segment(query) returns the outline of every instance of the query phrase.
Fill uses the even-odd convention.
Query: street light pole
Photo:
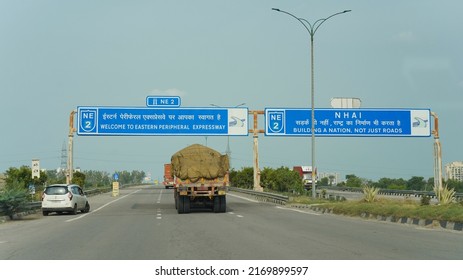
[[[326,21],[331,18],[337,15],[343,14],[352,11],[350,10],[346,10],[331,15],[325,18],[319,19],[312,24],[308,21],[306,19],[300,18],[288,12],[276,8],[272,8],[272,10],[286,14],[296,19],[303,25],[310,35],[311,43],[311,149],[312,180],[312,197],[316,199],[316,184],[315,161],[315,114],[314,112],[315,108],[314,104],[315,98],[314,99],[315,94],[314,81],[314,36],[319,27]]]

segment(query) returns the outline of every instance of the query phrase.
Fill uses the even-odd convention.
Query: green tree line
[[[10,167],[5,173],[5,182],[6,188],[11,187],[18,187],[26,189],[31,185],[33,185],[37,188],[42,188],[47,185],[56,184],[62,184],[66,183],[66,176],[64,171],[49,170],[45,171],[40,171],[40,178],[36,178],[32,179],[31,174],[32,171],[30,167],[26,166],[17,167]],[[113,181],[112,174],[104,171],[87,170],[89,171],[75,171],[73,174],[73,178],[72,183],[77,184],[84,188],[88,188],[109,187]],[[117,171],[119,178],[118,180],[120,184],[137,184],[142,183],[143,179],[146,175],[143,171],[135,171]]]
[[[354,174],[345,175],[345,181],[338,184],[338,186],[344,186],[357,188],[361,188],[366,185],[381,189],[402,190],[432,191],[434,186],[434,178],[425,179],[424,177],[414,176],[407,180],[401,178],[397,179],[391,178],[382,178],[377,181],[370,180],[358,177]],[[261,172],[261,184],[265,189],[283,192],[292,192],[303,193],[303,185],[298,173],[286,167],[281,167],[276,169],[268,168],[264,168]],[[230,179],[231,185],[235,187],[253,189],[253,167],[245,167],[240,170],[232,170],[230,173]],[[444,181],[445,186],[458,192],[463,192],[463,182],[452,180]],[[333,178],[326,177],[320,178],[318,184],[320,187],[332,185]]]

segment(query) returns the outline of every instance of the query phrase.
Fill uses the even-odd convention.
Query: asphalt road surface
[[[178,259],[191,260],[215,259],[226,260],[371,260],[423,260],[463,259],[463,232],[423,228],[413,226],[316,213],[309,210],[298,210],[245,198],[235,192],[227,195],[227,213],[214,213],[206,209],[199,209],[191,213],[179,215],[175,209],[172,189],[150,186],[140,186],[120,190],[120,196],[116,197],[106,194],[90,197],[91,213],[74,215],[66,214],[44,217],[39,214],[28,216],[19,221],[10,221],[0,225],[0,259],[33,260],[174,260]]]

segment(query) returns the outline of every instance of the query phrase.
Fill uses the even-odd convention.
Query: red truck
[[[172,166],[169,162],[168,164],[164,164],[164,178],[163,185],[164,185],[166,189],[171,188],[173,188],[175,183],[174,181],[174,177],[172,175]]]

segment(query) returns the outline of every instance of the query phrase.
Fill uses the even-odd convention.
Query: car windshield
[[[63,186],[49,186],[51,187],[47,187],[45,191],[45,194],[50,195],[62,195],[67,193],[68,192],[67,187]]]

